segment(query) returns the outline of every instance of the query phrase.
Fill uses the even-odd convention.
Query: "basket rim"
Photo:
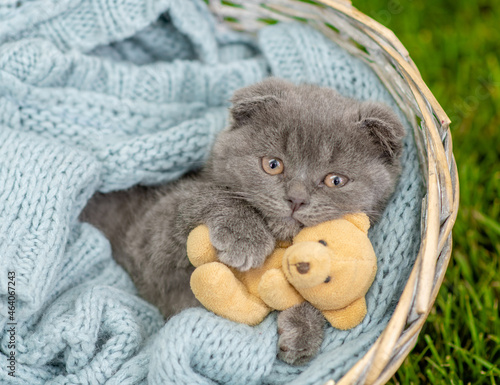
[[[421,171],[427,182],[422,208],[422,234],[420,247],[413,268],[393,314],[387,326],[368,351],[336,384],[343,385],[358,383],[373,384],[382,384],[387,382],[397,370],[416,343],[418,335],[435,301],[451,256],[452,246],[451,231],[456,220],[459,201],[459,184],[457,168],[452,149],[452,140],[450,128],[450,120],[424,81],[417,67],[404,46],[392,31],[355,8],[349,0],[317,0],[304,2],[299,0],[278,0],[280,10],[285,3],[309,7],[322,6],[321,13],[325,19],[328,12],[334,12],[350,23],[375,43],[394,64],[408,86],[415,103],[422,116],[422,125],[426,167]],[[272,9],[271,1],[247,0],[232,0],[233,3],[246,3],[255,11],[263,2],[267,9]],[[221,4],[221,0],[208,0],[210,7],[215,14],[220,14],[223,7],[227,5]],[[324,385],[334,385],[335,381],[331,380]],[[226,22],[235,28],[234,23]]]
[[[349,1],[319,0],[317,1],[338,10],[348,17],[365,25],[376,34],[372,36],[398,63],[405,72],[410,86],[422,113],[430,136],[430,142],[427,142],[428,166],[427,205],[427,221],[416,261],[394,314],[383,332],[365,356],[373,355],[372,365],[366,373],[366,383],[385,383],[392,377],[415,344],[419,333],[434,303],[443,280],[446,269],[445,267],[435,280],[436,261],[441,251],[446,247],[443,264],[447,267],[451,254],[451,231],[457,216],[459,198],[457,165],[451,152],[451,160],[446,156],[445,149],[439,134],[439,128],[446,132],[450,149],[452,141],[449,126],[450,120],[424,81],[406,49],[392,31],[369,17],[351,5]],[[406,320],[397,315],[404,313],[409,314],[416,301],[416,313],[421,317],[412,323],[414,333],[406,333],[414,339],[392,369],[387,367],[391,357],[388,348],[394,346],[405,327]],[[360,375],[358,361],[337,384],[350,384]],[[442,127],[436,127],[430,111],[426,108],[425,101],[429,102]],[[448,195],[444,198],[452,204],[449,212],[443,213],[442,192]],[[415,300],[412,295],[415,285],[419,285]],[[440,227],[443,215],[444,216],[444,228]],[[384,48],[383,43],[388,43]],[[439,188],[444,185],[445,189]]]

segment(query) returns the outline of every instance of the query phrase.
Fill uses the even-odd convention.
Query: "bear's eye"
[[[318,242],[323,245],[326,246],[327,246],[327,245],[326,241],[322,240],[319,240]]]
[[[284,169],[283,161],[281,159],[277,158],[267,157],[263,157],[261,160],[263,170],[268,174],[271,175],[277,175],[282,173]]]
[[[331,281],[331,276],[329,276],[325,279],[324,283],[327,283]]]

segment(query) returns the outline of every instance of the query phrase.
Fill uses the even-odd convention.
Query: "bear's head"
[[[375,252],[367,235],[370,225],[368,217],[363,213],[347,215],[340,219],[322,223],[316,226],[303,229],[294,239],[293,245],[288,248],[284,254],[282,268],[290,284],[308,301],[320,310],[335,310],[344,308],[365,295],[374,280],[377,268]]]

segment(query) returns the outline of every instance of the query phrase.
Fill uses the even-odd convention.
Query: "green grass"
[[[356,7],[393,30],[408,50],[421,72],[422,77],[452,120],[451,128],[460,181],[460,208],[453,234],[454,241],[452,259],[434,308],[420,335],[417,345],[390,382],[396,384],[500,384],[500,319],[499,310],[500,286],[500,83],[500,2],[496,0],[389,0],[352,0]]]

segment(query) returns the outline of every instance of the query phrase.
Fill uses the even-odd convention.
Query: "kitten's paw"
[[[239,270],[244,271],[261,266],[267,257],[273,252],[275,245],[275,239],[260,218],[251,216],[244,219],[228,219],[223,222],[209,226],[211,242],[218,252],[218,259],[225,264]]]
[[[318,353],[324,337],[324,328],[325,320],[321,312],[308,303],[305,302],[281,312],[278,316],[278,332],[279,336],[278,345],[278,357],[283,361],[292,365],[302,365],[306,363]]]

